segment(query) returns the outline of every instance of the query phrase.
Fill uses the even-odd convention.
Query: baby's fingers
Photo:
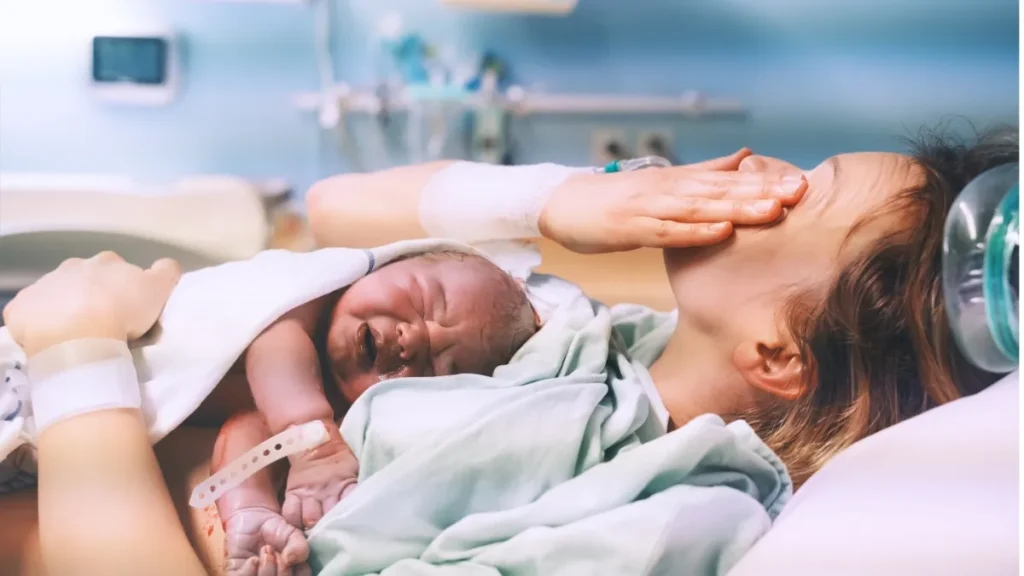
[[[311,529],[322,517],[324,512],[321,503],[317,498],[308,497],[303,499],[301,516],[302,514],[303,525],[307,529]]]
[[[282,507],[282,515],[287,523],[297,528],[301,528],[304,526],[302,516],[302,502],[300,498],[293,494],[286,494]]]

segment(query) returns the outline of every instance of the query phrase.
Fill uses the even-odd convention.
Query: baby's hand
[[[311,572],[306,562],[309,551],[308,544],[301,530],[288,523],[280,514],[262,507],[240,508],[225,521],[226,575],[231,576],[308,576]]]
[[[300,456],[292,461],[282,508],[282,515],[292,526],[311,528],[345,496],[355,487],[358,477],[358,462],[350,448],[341,440],[331,440],[308,455]]]

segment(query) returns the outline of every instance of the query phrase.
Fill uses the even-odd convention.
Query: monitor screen
[[[92,74],[94,82],[103,83],[112,83],[129,82],[141,84],[158,85],[165,83],[167,79],[167,59],[168,45],[166,39],[155,37],[94,37],[92,45]]]

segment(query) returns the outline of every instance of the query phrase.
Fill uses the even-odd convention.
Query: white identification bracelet
[[[466,162],[457,162],[434,174],[421,193],[419,212],[421,226],[430,236],[456,239],[468,243],[493,240],[533,239],[540,236],[539,219],[545,204],[552,191],[570,176],[582,172],[591,173],[591,169],[581,169],[552,164],[517,166],[503,166]]]
[[[236,487],[259,471],[281,459],[317,447],[329,439],[329,433],[322,421],[316,420],[302,425],[289,428],[256,446],[231,462],[193,490],[189,503],[192,508],[203,508],[211,504],[229,490]]]
[[[131,354],[125,342],[105,339],[85,339],[66,342],[44,350],[28,359],[27,365],[32,413],[36,434],[58,422],[82,414],[109,409],[140,408],[142,403],[137,375]]]

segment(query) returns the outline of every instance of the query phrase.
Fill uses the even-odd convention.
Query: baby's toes
[[[268,546],[264,546],[260,551],[258,569],[256,576],[284,576],[286,572],[279,571],[278,558],[272,547]]]
[[[285,560],[284,555],[275,551],[272,547],[266,546],[261,550],[258,562],[258,568],[254,576],[295,576],[298,572],[295,571],[299,566],[294,566]],[[306,569],[305,574],[309,574],[308,567],[304,562],[301,566]]]
[[[247,558],[229,558],[226,563],[225,572],[226,576],[257,576],[260,565],[260,559],[254,556]]]
[[[266,542],[272,546],[273,550],[278,551],[278,556],[287,565],[294,566],[306,561],[309,551],[308,544],[302,531],[283,521],[277,525],[265,527],[263,536]]]

